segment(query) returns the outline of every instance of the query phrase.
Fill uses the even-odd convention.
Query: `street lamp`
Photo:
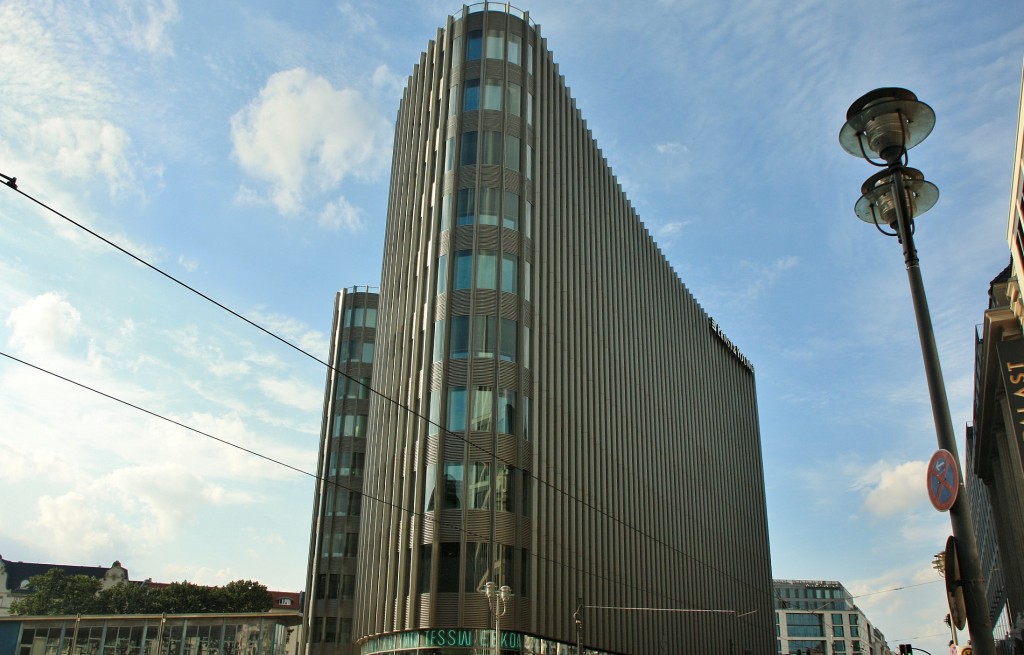
[[[495,634],[493,654],[500,655],[500,619],[507,611],[512,595],[510,586],[505,585],[501,586],[499,590],[494,582],[489,581],[484,584],[484,590],[487,598],[489,609],[495,619]]]
[[[907,151],[922,142],[931,132],[935,122],[935,112],[908,90],[900,88],[880,88],[866,94],[853,103],[847,113],[847,120],[839,135],[840,144],[847,152],[883,169],[865,182],[855,211],[861,219],[873,224],[884,234],[897,237],[902,245],[916,318],[939,448],[951,452],[958,474],[957,497],[949,512],[960,561],[970,634],[978,655],[996,655],[991,622],[988,614],[974,528],[964,486],[963,477],[932,325],[913,236],[914,218],[932,208],[938,197],[938,188],[926,181],[920,171],[907,167]],[[883,224],[894,230],[887,233]]]

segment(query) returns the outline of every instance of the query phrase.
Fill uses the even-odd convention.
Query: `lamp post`
[[[500,655],[500,619],[507,611],[509,602],[512,596],[511,589],[508,585],[502,585],[499,589],[495,583],[489,581],[484,584],[484,590],[487,598],[489,609],[495,619],[495,634],[493,654]]]
[[[847,120],[839,135],[840,144],[847,152],[883,169],[864,182],[861,199],[856,203],[855,211],[862,220],[873,224],[884,234],[897,237],[902,245],[918,329],[939,448],[951,452],[957,468],[959,482],[957,498],[949,511],[953,534],[958,546],[965,598],[967,620],[971,637],[978,655],[996,655],[991,622],[988,614],[974,528],[963,482],[963,477],[932,325],[914,241],[914,217],[929,210],[938,199],[938,189],[924,178],[920,171],[907,167],[907,151],[925,139],[934,127],[935,117],[933,110],[908,90],[900,88],[880,88],[866,94],[853,103],[847,113]],[[894,230],[888,233],[882,225]]]

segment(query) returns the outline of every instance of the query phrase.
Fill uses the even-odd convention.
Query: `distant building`
[[[774,588],[776,593],[775,608],[777,651],[778,655],[794,655],[798,653],[810,655],[892,655],[883,634],[871,624],[863,613],[853,602],[851,595],[840,582],[823,580],[774,580]]]
[[[301,612],[295,611],[288,613],[274,612],[224,614],[191,614],[22,617],[18,616],[0,617],[0,655],[298,655],[298,627],[301,621]]]
[[[43,575],[55,568],[63,570],[68,576],[83,575],[101,580],[101,590],[123,583],[143,584],[149,587],[160,588],[167,586],[171,583],[153,582],[152,580],[134,581],[129,580],[128,571],[116,560],[111,567],[70,565],[13,561],[5,560],[0,556],[0,617],[9,616],[11,603],[15,600],[31,595],[34,591],[31,587],[30,579],[34,576]],[[302,595],[298,592],[267,590],[271,597],[271,612],[288,612],[301,611]]]
[[[335,368],[328,371],[326,386],[306,585],[306,613],[304,619],[308,655],[349,655],[353,652],[352,637],[353,602],[356,586],[356,562],[362,499],[363,474],[377,315],[378,294],[366,286],[339,291],[336,299],[329,357]]]
[[[32,590],[29,581],[31,577],[44,574],[53,568],[59,568],[69,575],[85,575],[100,580],[104,589],[129,580],[128,570],[121,566],[120,561],[114,561],[111,567],[54,564],[7,561],[0,556],[0,617],[10,615],[10,606],[13,601],[31,594]]]

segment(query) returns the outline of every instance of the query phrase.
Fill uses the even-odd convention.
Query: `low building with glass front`
[[[851,595],[840,582],[823,580],[774,580],[774,586],[776,595],[775,608],[777,651],[779,655],[891,655],[883,634],[869,622],[864,614],[854,603]]]
[[[269,613],[193,614],[74,616],[20,616],[0,617],[0,655],[298,655],[298,639],[301,611],[277,611]]]

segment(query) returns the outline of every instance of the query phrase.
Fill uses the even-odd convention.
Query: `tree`
[[[215,587],[201,586],[185,581],[172,583],[158,590],[157,598],[160,611],[170,613],[208,613],[224,611]]]
[[[29,586],[33,594],[16,600],[10,605],[10,613],[17,615],[68,615],[97,613],[101,608],[97,595],[102,585],[98,579],[85,575],[67,575],[62,568],[53,567],[45,574],[29,577]]]
[[[223,612],[262,612],[270,610],[273,602],[272,597],[266,586],[255,581],[245,580],[239,580],[228,583],[220,589],[220,594],[223,598]]]
[[[158,590],[152,588],[143,583],[125,581],[99,592],[99,613],[106,614],[144,614],[159,613],[161,605]]]

